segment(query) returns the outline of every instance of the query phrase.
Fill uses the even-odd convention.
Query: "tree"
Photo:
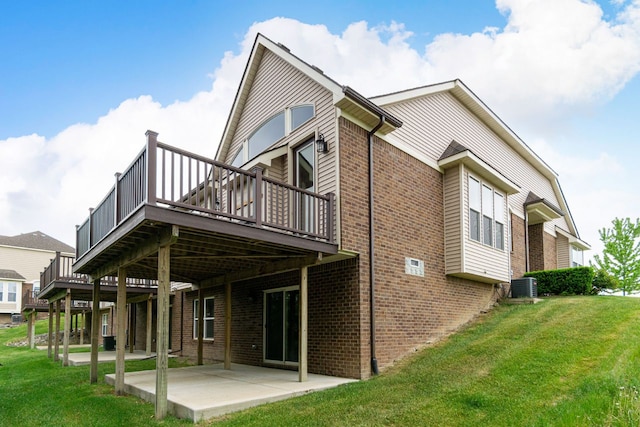
[[[595,255],[594,258],[595,263],[600,269],[605,271],[617,279],[618,286],[616,290],[622,290],[624,295],[634,291],[640,289],[640,219],[636,219],[634,224],[629,218],[620,219],[616,217],[612,222],[613,228],[599,230],[600,239],[604,245],[602,257]]]

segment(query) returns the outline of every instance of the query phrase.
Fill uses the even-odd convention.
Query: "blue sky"
[[[112,185],[113,173],[124,168],[144,143],[144,129],[158,130],[162,141],[213,157],[251,45],[257,31],[290,47],[295,55],[322,68],[329,76],[369,96],[459,77],[560,175],[560,181],[582,238],[599,250],[597,230],[617,216],[640,217],[637,165],[640,155],[636,141],[640,131],[640,1],[523,0],[471,1],[417,1],[394,4],[378,1],[276,2],[186,1],[59,1],[0,2],[0,157],[10,160],[0,172],[0,235],[10,235],[40,230],[73,245],[75,225],[86,217],[86,211]]]
[[[217,67],[224,51],[234,50],[252,23],[280,16],[293,18],[309,24],[324,24],[334,33],[340,33],[352,22],[366,20],[370,25],[387,24],[394,20],[414,29],[415,35],[410,42],[418,49],[439,33],[481,31],[486,25],[498,25],[503,19],[492,2],[474,1],[437,1],[407,2],[390,8],[388,3],[377,1],[326,1],[322,2],[260,1],[111,1],[107,2],[79,1],[24,1],[20,2],[3,2],[0,8],[0,55],[3,65],[0,72],[0,139],[34,133],[50,137],[76,122],[91,122],[126,99],[148,94],[163,104],[188,99],[197,92],[208,89],[211,84],[209,74]]]

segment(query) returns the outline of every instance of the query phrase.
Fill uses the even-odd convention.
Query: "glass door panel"
[[[265,319],[266,323],[265,328],[265,359],[270,360],[279,361],[283,361],[283,349],[284,345],[283,328],[284,330],[283,296],[283,292],[272,292],[266,294]]]
[[[298,362],[298,357],[299,339],[298,335],[299,327],[299,290],[288,290],[269,292],[265,294],[265,352],[264,357],[266,361],[286,364]]]
[[[295,180],[294,185],[300,188],[311,192],[315,191],[315,153],[313,139],[296,150],[295,159]],[[300,194],[297,202],[298,216],[297,214],[298,227],[303,230],[310,232],[315,232],[314,222],[315,218],[315,199],[305,194]]]

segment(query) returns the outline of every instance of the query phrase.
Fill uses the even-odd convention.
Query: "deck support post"
[[[91,351],[90,374],[90,384],[97,383],[98,375],[98,352],[99,342],[100,320],[100,279],[95,279],[93,282],[92,314],[91,325]]]
[[[145,352],[146,356],[151,356],[152,338],[152,323],[153,319],[152,312],[152,294],[150,293],[147,300],[147,305],[146,328],[146,345]]]
[[[116,311],[117,315],[116,328],[116,350],[115,383],[115,395],[125,395],[125,390],[124,376],[125,374],[125,355],[126,333],[127,304],[126,301],[126,284],[127,274],[126,269],[121,267],[117,273],[117,290]]]
[[[83,309],[82,312],[80,314],[80,328],[79,326],[80,336],[79,343],[80,345],[84,345],[84,337],[85,317],[85,312]]]
[[[203,365],[203,349],[204,327],[204,292],[203,288],[199,288],[198,293],[198,308],[197,315],[198,321],[197,338],[198,342],[197,349],[197,365]]]
[[[71,311],[71,289],[67,288],[65,299],[65,317],[64,321],[63,344],[63,366],[69,366],[69,342],[72,316]]]
[[[31,310],[28,314],[28,328],[27,335],[30,349],[34,349],[35,347],[35,328],[36,316],[36,312],[35,310]]]
[[[158,278],[157,301],[157,332],[156,385],[155,418],[159,420],[166,416],[168,407],[167,397],[168,381],[168,341],[169,319],[170,287],[170,245],[159,246],[158,255]]]
[[[56,302],[56,315],[55,326],[54,359],[57,362],[59,359],[59,338],[60,326],[61,306],[61,302],[59,298]]]
[[[306,266],[301,268],[300,286],[299,317],[299,363],[298,367],[299,375],[299,382],[303,382],[307,381],[308,374],[307,353],[307,348],[308,306],[308,267]]]
[[[54,308],[53,303],[49,303],[49,307],[48,332],[48,351],[47,349],[48,358],[52,358],[53,333],[53,331]]]
[[[135,331],[136,323],[135,318],[136,314],[135,305],[129,303],[128,308],[128,328],[129,332],[128,337],[129,353],[133,353],[135,346]]]
[[[225,285],[225,342],[224,365],[224,370],[231,370],[231,321],[232,317],[231,310],[231,282],[226,280]]]

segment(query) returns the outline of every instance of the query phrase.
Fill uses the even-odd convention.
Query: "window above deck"
[[[239,167],[245,164],[250,160],[267,150],[278,141],[295,130],[315,116],[315,108],[313,104],[302,104],[297,106],[288,107],[279,112],[260,124],[242,144],[236,153],[231,162],[233,166]]]

